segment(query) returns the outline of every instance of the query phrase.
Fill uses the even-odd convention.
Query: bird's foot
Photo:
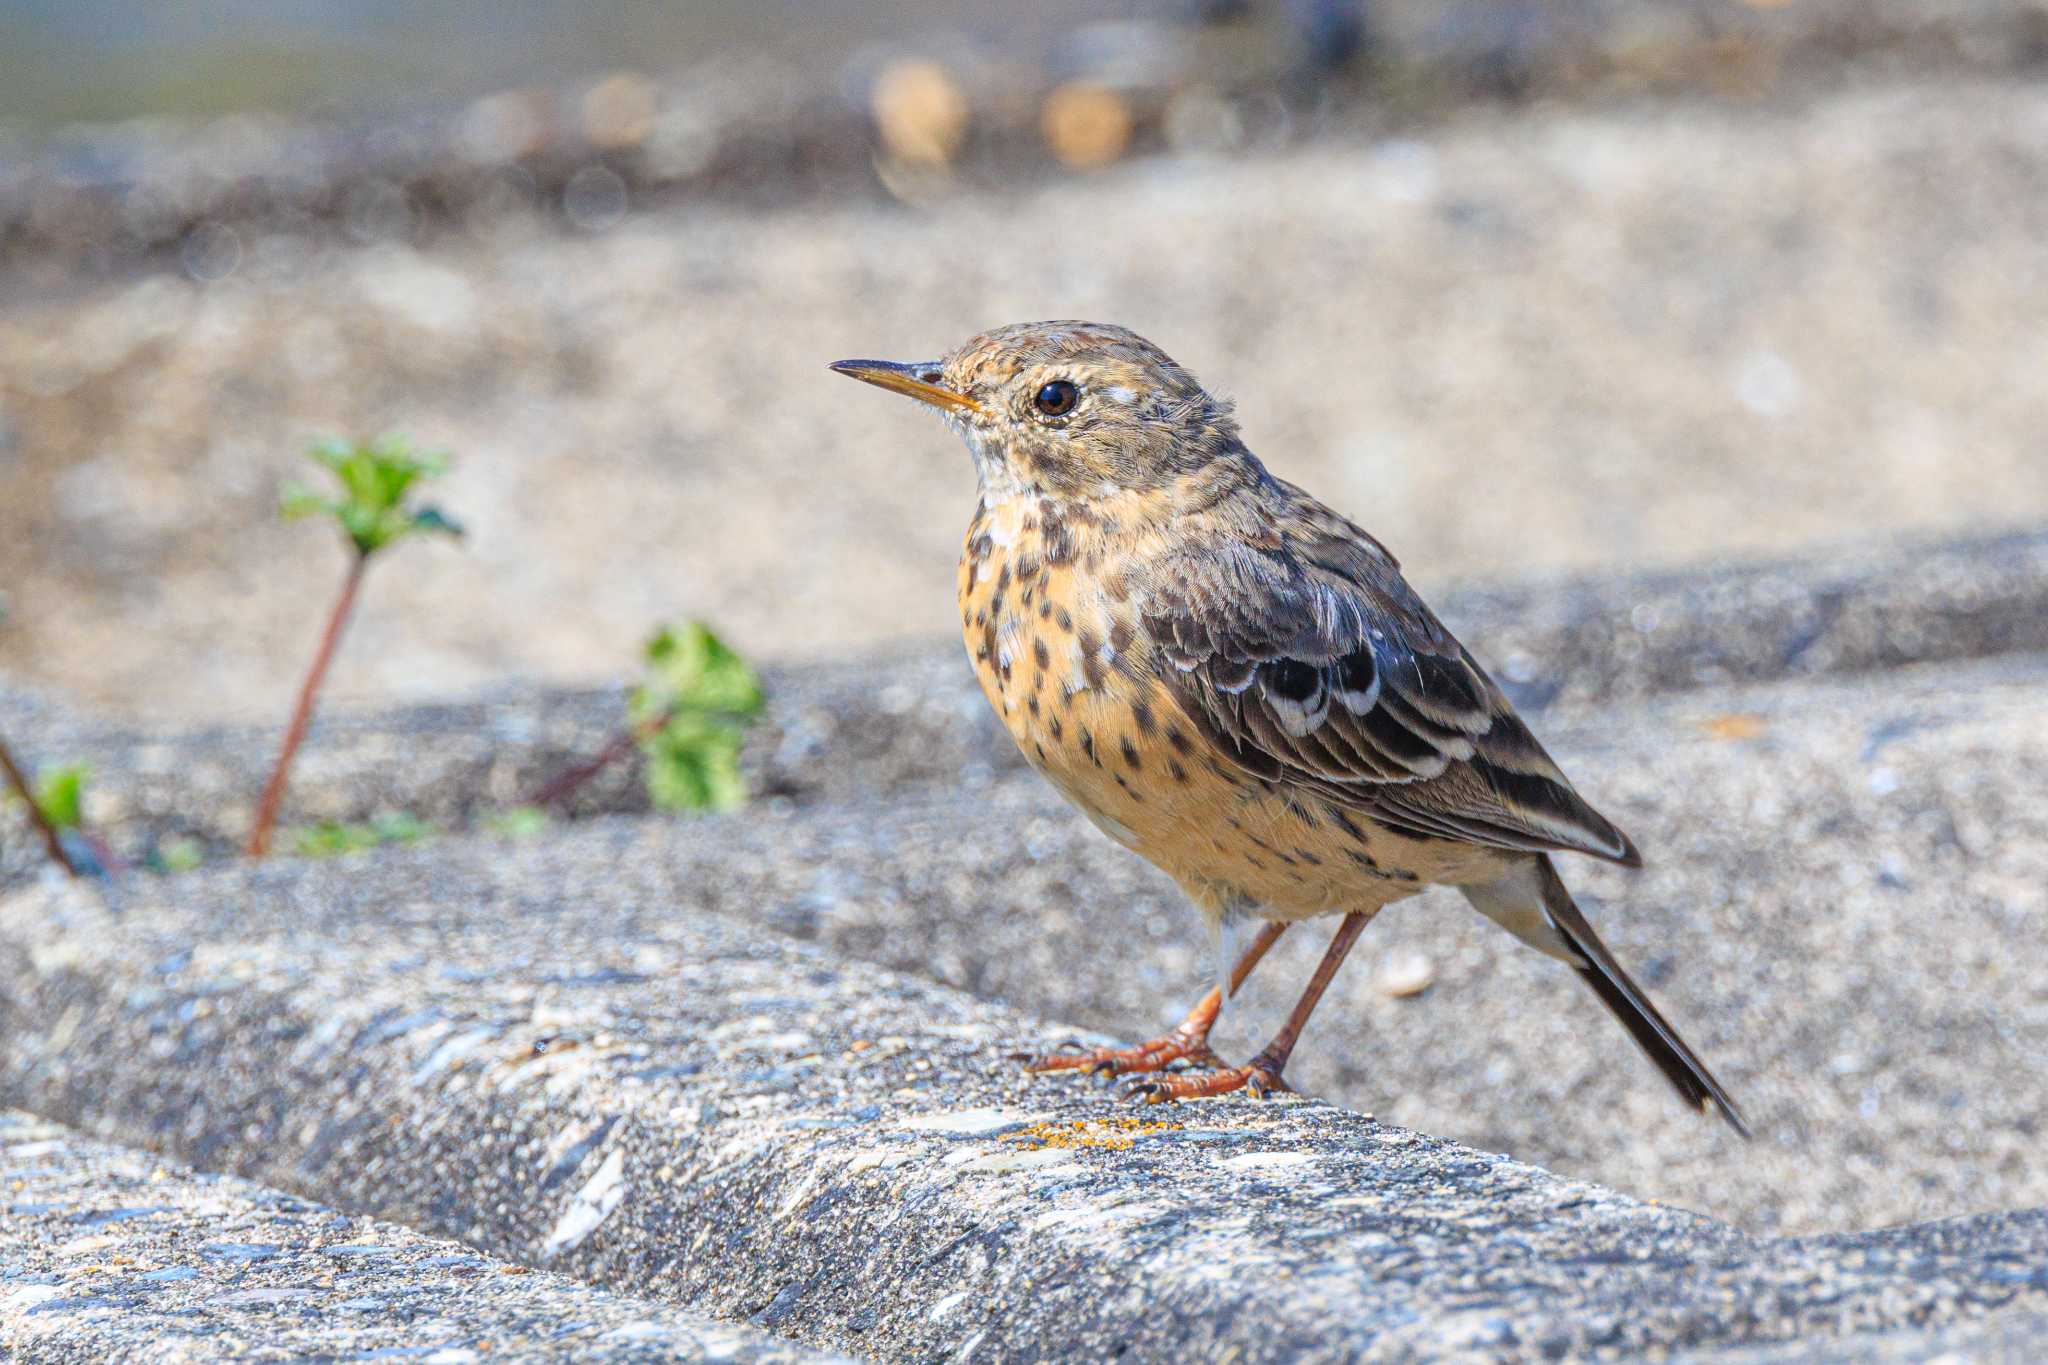
[[[1157,1072],[1181,1060],[1214,1066],[1221,1064],[1206,1042],[1222,1005],[1221,988],[1210,990],[1175,1028],[1163,1036],[1130,1048],[1099,1047],[1091,1049],[1072,1041],[1049,1053],[1011,1053],[1011,1060],[1022,1062],[1030,1072],[1079,1070],[1098,1077]]]
[[[1165,1035],[1129,1048],[1102,1047],[1088,1048],[1077,1042],[1065,1043],[1053,1051],[1035,1054],[1024,1052],[1010,1054],[1010,1060],[1023,1063],[1026,1070],[1034,1073],[1067,1070],[1076,1070],[1103,1077],[1156,1072],[1184,1059],[1204,1066],[1221,1064],[1207,1044],[1205,1031],[1198,1033],[1180,1027]]]
[[[1126,1099],[1145,1104],[1155,1104],[1222,1095],[1242,1090],[1259,1099],[1289,1090],[1281,1075],[1281,1068],[1261,1056],[1248,1065],[1166,1076],[1150,1076],[1127,1082],[1122,1091]]]

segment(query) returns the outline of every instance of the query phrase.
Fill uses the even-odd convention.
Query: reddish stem
[[[4,740],[0,740],[0,770],[4,770],[5,779],[26,805],[31,819],[41,834],[49,857],[73,877],[80,876],[79,871],[64,848],[59,832],[41,809],[25,776],[5,744]]]
[[[524,804],[536,807],[546,807],[570,796],[613,763],[628,755],[637,747],[661,731],[674,717],[675,709],[670,707],[619,732],[592,758],[558,775],[533,793]]]
[[[311,719],[317,694],[343,633],[368,564],[368,555],[356,552],[303,683],[273,770],[259,800],[255,821],[245,850],[249,857],[265,856],[287,783],[290,768]]]

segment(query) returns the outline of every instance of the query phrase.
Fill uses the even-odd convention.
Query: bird
[[[1266,468],[1245,443],[1232,407],[1155,345],[1120,325],[1064,320],[995,327],[931,362],[843,360],[830,369],[930,406],[966,443],[980,492],[964,538],[956,585],[962,635],[985,698],[1029,764],[1103,833],[1172,876],[1202,916],[1226,972],[1174,1030],[1133,1047],[1064,1047],[1017,1056],[1029,1069],[1117,1076],[1131,1098],[1151,1103],[1286,1090],[1284,1071],[1308,1019],[1362,931],[1379,910],[1436,886],[1454,887],[1482,916],[1579,975],[1687,1104],[1750,1134],[1736,1102],[1604,944],[1564,884],[1554,854],[1573,853],[1636,869],[1637,846],[1578,793],[1489,675],[1408,584],[1394,555],[1364,529]],[[1226,1066],[1207,1043],[1222,1006],[1290,926],[1328,916],[1339,921],[1325,952],[1283,1027],[1246,1065]]]

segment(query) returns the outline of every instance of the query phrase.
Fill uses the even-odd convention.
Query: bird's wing
[[[1394,559],[1369,535],[1287,485],[1279,484],[1287,508],[1254,533],[1189,538],[1150,565],[1142,609],[1162,679],[1220,752],[1257,777],[1314,790],[1403,832],[1520,850],[1573,850],[1632,866],[1641,860],[1627,837],[1579,796],[1497,687],[1404,580]]]

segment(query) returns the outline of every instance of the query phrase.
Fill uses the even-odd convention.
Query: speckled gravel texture
[[[1897,666],[2048,650],[2048,531],[1944,542],[1868,543],[1852,549],[1713,571],[1555,574],[1452,589],[1440,596],[1439,611],[1489,665],[1524,713],[1629,703],[1678,691],[1747,682],[1857,674]],[[518,685],[398,713],[331,708],[314,724],[283,811],[286,825],[408,811],[445,828],[464,828],[531,793],[605,744],[621,723],[625,703],[620,689],[563,694]],[[978,780],[1022,765],[1015,747],[992,718],[955,641],[768,671],[769,713],[749,735],[744,761],[755,797],[772,811],[825,802],[868,802],[903,789]],[[94,768],[87,813],[121,855],[139,862],[166,836],[195,837],[215,856],[234,853],[275,750],[276,726],[140,729],[0,686],[0,734],[10,735],[24,764],[83,760]],[[559,808],[570,817],[648,811],[636,757],[600,775]],[[0,886],[34,870],[33,842],[0,843]]]
[[[434,1365],[474,1365],[488,1358],[554,1362],[727,1361],[780,1365],[833,1359],[756,1331],[694,1317],[670,1305],[609,1294],[566,1277],[479,1254],[462,1245],[347,1213],[233,1177],[202,1174],[161,1155],[109,1145],[19,1112],[0,1112],[0,1351],[6,1359],[43,1365],[131,1360],[157,1363],[412,1358]]]
[[[1756,1231],[1816,1232],[2048,1204],[2048,1170],[2037,1154],[2048,1015],[2032,958],[2048,883],[2042,810],[2045,536],[1791,562],[1701,578],[1558,581],[1453,594],[1454,622],[1488,645],[1580,786],[1636,836],[1651,860],[1642,875],[1568,864],[1595,920],[1752,1110],[1762,1137],[1748,1148],[1683,1112],[1576,983],[1439,894],[1393,910],[1371,929],[1298,1052],[1293,1077],[1313,1092],[1632,1193],[1700,1209]],[[530,860],[556,847],[623,846],[613,891],[761,924],[1069,1022],[1134,1037],[1166,1026],[1202,989],[1210,958],[1194,917],[1163,878],[1097,835],[1018,765],[950,646],[890,663],[777,675],[771,714],[748,759],[765,800],[734,820],[694,824],[660,820],[562,828],[539,847],[481,843]],[[615,694],[484,702],[340,719],[318,732],[302,772],[295,818],[411,808],[455,830],[597,741],[617,715]],[[197,832],[227,850],[269,753],[268,735],[218,730],[159,739],[84,729],[58,734],[62,754],[91,757],[115,847],[139,855],[161,830]],[[1319,929],[1288,939],[1222,1026],[1227,1050],[1250,1052],[1310,969]],[[623,771],[582,806],[582,814],[642,812]],[[0,887],[36,876],[35,845],[17,836],[0,853]],[[155,893],[147,880],[115,887],[122,901]]]
[[[1283,1360],[1612,1357],[1942,1325],[2047,1305],[2048,1216],[2017,1213],[1844,1238],[1772,1241],[1308,1100],[1225,1101],[1139,1115],[1084,1090],[1023,1082],[996,1055],[1042,1023],[928,982],[841,959],[736,919],[679,906],[647,859],[673,868],[672,831],[608,821],[543,846],[509,850],[476,841],[335,863],[240,867],[154,884],[113,915],[89,888],[29,889],[0,901],[0,969],[7,983],[0,1088],[46,1112],[469,1243],[819,1344],[875,1356]]]
[[[1877,1333],[1849,1340],[1828,1343],[1824,1352],[1796,1343],[1710,1353],[1707,1357],[1719,1365],[1803,1365],[1822,1358],[1836,1365],[1899,1365],[1902,1361],[1946,1365],[2038,1365],[2048,1339],[2048,1313],[2017,1311],[1953,1325]]]
[[[1568,860],[1565,872],[1603,933],[1745,1105],[1760,1136],[1750,1145],[1685,1110],[1572,976],[1493,929],[1447,891],[1400,905],[1374,924],[1319,1010],[1289,1072],[1299,1086],[1403,1124],[1510,1152],[1551,1169],[1768,1230],[1810,1232],[2048,1204],[2048,1168],[2038,1136],[2048,1085],[2034,1059],[2048,1049],[2048,1012],[2036,928],[2048,914],[2048,817],[2037,795],[2048,778],[2048,661],[1957,672],[1944,667],[1862,683],[1689,698],[1627,717],[1558,716],[1545,732],[1568,771],[1642,843],[1650,866],[1638,875]],[[1209,945],[1174,886],[1100,836],[1027,774],[874,812],[830,811],[745,835],[682,837],[656,857],[670,894],[816,938],[831,946],[1133,1040],[1165,1030],[1214,978]],[[1266,1039],[1310,972],[1328,928],[1317,926],[1284,940],[1219,1030],[1219,1048],[1242,1059]],[[1389,993],[1419,956],[1433,984],[1417,998]]]
[[[707,614],[758,658],[816,658],[946,630],[953,558],[973,500],[968,460],[930,416],[826,372],[843,355],[926,356],[994,323],[1078,313],[1135,326],[1238,400],[1253,449],[1386,539],[1428,589],[1460,576],[1557,567],[1687,563],[1871,533],[2017,526],[2048,513],[2042,372],[2048,368],[2047,89],[2021,80],[1840,88],[1748,104],[1689,101],[1476,109],[1402,137],[1221,159],[1159,158],[1028,193],[963,195],[916,207],[821,201],[760,214],[703,204],[648,215],[592,238],[502,223],[483,238],[342,249],[282,236],[249,240],[236,273],[208,287],[167,275],[52,294],[0,286],[0,572],[15,613],[0,635],[0,668],[136,715],[267,720],[283,710],[343,561],[321,530],[272,524],[275,492],[312,434],[401,429],[458,457],[441,497],[475,531],[465,547],[408,545],[375,572],[334,678],[335,698],[422,698],[519,675],[585,684],[620,677],[657,618]]]

